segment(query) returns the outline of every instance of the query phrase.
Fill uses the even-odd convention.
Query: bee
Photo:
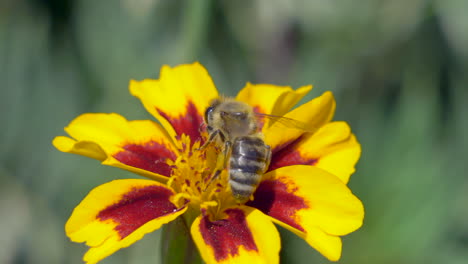
[[[249,200],[259,184],[263,175],[268,168],[271,160],[271,148],[263,141],[263,135],[259,130],[258,120],[251,106],[245,103],[229,98],[224,98],[220,99],[214,99],[206,110],[204,117],[207,131],[209,135],[208,139],[201,148],[203,148],[212,143],[218,144],[222,147],[223,155],[223,167],[215,171],[210,182],[217,177],[226,168],[228,169],[229,185],[233,196],[237,203],[242,204]]]

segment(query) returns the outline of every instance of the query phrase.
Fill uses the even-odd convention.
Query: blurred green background
[[[178,1],[150,0],[93,1],[89,0],[0,0],[0,263],[80,263],[86,246],[70,242],[64,233],[64,224],[73,209],[93,187],[113,179],[135,177],[130,173],[114,168],[102,166],[97,161],[57,151],[50,143],[55,135],[64,135],[63,126],[83,112],[117,112],[132,120],[150,118],[137,99],[128,94],[129,79],[157,78],[162,64],[174,65],[198,61],[205,65],[222,93],[233,96],[249,81],[298,86],[312,83],[315,87],[307,100],[329,90],[334,92],[337,102],[336,120],[348,120],[362,145],[363,154],[350,183],[352,190],[364,202],[366,210],[365,224],[360,230],[344,238],[343,263],[355,264],[396,263],[468,263],[468,99],[468,0],[309,0]],[[154,232],[134,245],[111,256],[101,263],[159,263],[159,232]],[[300,239],[282,230],[282,263],[329,263]]]

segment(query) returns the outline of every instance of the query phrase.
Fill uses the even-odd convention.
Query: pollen
[[[183,135],[175,144],[179,147],[180,154],[175,161],[167,161],[168,165],[173,168],[167,185],[173,189],[178,193],[174,198],[174,203],[180,206],[187,204],[205,215],[216,216],[221,210],[220,205],[227,206],[226,202],[230,199],[231,195],[227,182],[227,173],[225,169],[218,177],[213,178],[214,173],[219,166],[219,158],[221,151],[214,146],[209,146],[204,149],[200,149],[201,142],[197,141],[192,145],[189,136]]]

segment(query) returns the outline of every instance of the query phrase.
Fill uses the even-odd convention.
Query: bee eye
[[[214,109],[215,108],[211,106],[207,108],[205,112],[205,121],[208,122],[209,118],[211,115]]]

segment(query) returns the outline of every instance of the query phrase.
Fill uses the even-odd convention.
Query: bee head
[[[206,109],[204,114],[205,122],[207,122],[207,123],[211,121],[213,117],[214,110],[221,104],[221,100],[219,99],[213,99],[210,103],[209,107]]]

